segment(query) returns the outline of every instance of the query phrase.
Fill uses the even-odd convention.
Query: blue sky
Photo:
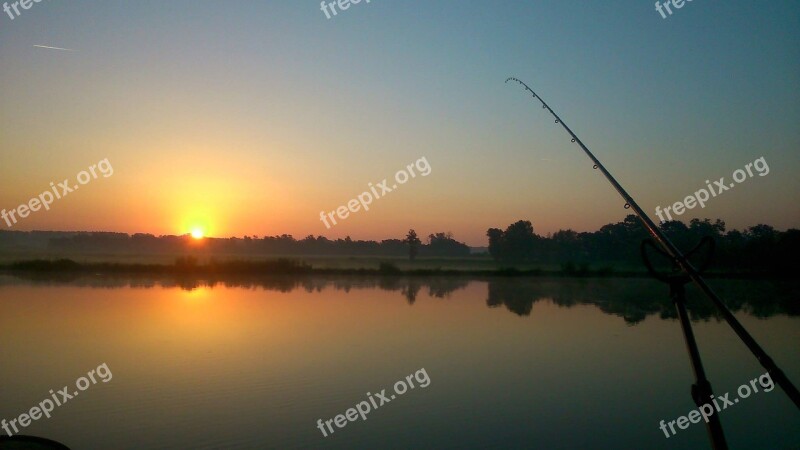
[[[101,1],[57,2],[44,0],[14,19],[0,15],[0,207],[12,208],[42,191],[50,181],[61,180],[106,157],[114,163],[115,175],[105,183],[19,225],[16,229],[100,229],[131,232],[178,233],[189,215],[202,215],[215,235],[324,234],[330,237],[388,238],[414,227],[422,234],[450,230],[473,245],[483,244],[486,229],[528,218],[540,234],[563,228],[590,230],[625,217],[619,198],[551,118],[518,87],[502,83],[510,75],[524,80],[540,93],[648,211],[679,201],[699,188],[763,156],[771,168],[769,176],[756,177],[682,217],[720,217],[736,228],[764,222],[782,229],[800,226],[797,201],[800,190],[800,6],[797,2],[693,1],[663,20],[650,1],[556,1],[514,2],[373,0],[355,5],[329,20],[315,1]],[[333,209],[423,155],[434,170],[329,231],[319,222],[319,211]],[[32,45],[64,46],[76,52],[39,49]]]

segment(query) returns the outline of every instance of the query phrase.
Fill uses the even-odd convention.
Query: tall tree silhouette
[[[408,245],[409,255],[410,260],[413,262],[418,254],[421,241],[414,230],[410,229],[406,237],[403,242]]]
[[[492,256],[500,261],[512,263],[522,263],[531,261],[535,258],[536,248],[538,242],[540,238],[535,235],[533,227],[530,221],[523,221],[521,220],[508,226],[504,232],[494,228],[487,231],[487,235],[489,238],[489,251]]]

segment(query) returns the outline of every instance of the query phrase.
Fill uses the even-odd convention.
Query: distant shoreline
[[[508,268],[486,269],[401,269],[389,262],[379,263],[377,267],[345,268],[316,267],[299,260],[288,259],[211,262],[202,265],[190,258],[180,259],[173,264],[120,263],[102,262],[81,263],[68,259],[47,260],[43,259],[19,261],[0,265],[0,274],[17,275],[33,275],[46,279],[48,274],[57,275],[69,274],[84,275],[135,275],[150,276],[155,275],[189,277],[264,276],[303,276],[307,275],[340,276],[419,277],[456,277],[476,279],[507,277],[536,278],[540,277],[557,278],[651,278],[643,266],[641,270],[620,270],[607,267],[595,269],[585,267],[577,268],[569,266],[558,269],[526,269]],[[791,277],[787,275],[766,273],[728,272],[710,272],[704,275],[708,278],[733,279],[786,279]]]

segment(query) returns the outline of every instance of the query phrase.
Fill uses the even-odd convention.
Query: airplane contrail
[[[41,45],[33,45],[33,47],[47,49],[57,50],[74,52],[78,50],[76,50],[64,48],[47,46]]]

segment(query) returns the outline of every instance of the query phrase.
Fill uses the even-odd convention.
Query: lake
[[[658,425],[688,414],[695,406],[688,393],[693,377],[679,324],[664,285],[646,279],[522,279],[398,278],[318,277],[200,281],[99,277],[53,280],[0,277],[0,419],[13,420],[67,385],[71,396],[81,376],[84,390],[23,430],[24,434],[56,439],[74,449],[261,448],[365,448],[710,449],[704,423],[692,424],[668,438]],[[710,280],[738,318],[795,383],[800,381],[800,284],[793,282]],[[800,444],[800,413],[778,386],[768,392],[758,391],[719,414],[731,449],[797,449]],[[714,309],[690,287],[690,309],[705,368],[717,395],[732,392],[765,372]],[[370,405],[370,411],[339,428],[335,419],[360,403]],[[383,405],[375,393],[395,394],[395,383],[402,380],[408,390]]]

